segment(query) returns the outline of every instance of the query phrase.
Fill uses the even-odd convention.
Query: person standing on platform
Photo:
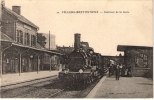
[[[131,66],[128,67],[128,72],[127,73],[129,74],[127,74],[130,78],[132,75],[131,70]]]
[[[115,63],[113,66],[113,74],[115,74],[115,70],[117,65]]]
[[[121,73],[121,76],[124,76],[125,75],[125,71],[126,69],[125,65],[123,65]]]
[[[120,72],[120,77],[122,74],[122,68],[123,68],[122,64],[119,64]]]
[[[109,66],[109,78],[111,74],[111,66]]]
[[[111,66],[112,72],[111,72],[113,76],[114,74],[114,68],[113,64]]]
[[[107,65],[109,73],[108,74],[110,78],[111,68],[109,62]]]
[[[115,70],[116,80],[119,80],[120,70],[119,65],[117,65]]]

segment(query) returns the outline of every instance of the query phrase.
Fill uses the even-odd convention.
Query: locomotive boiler
[[[101,54],[97,53],[94,52],[93,48],[89,47],[89,46],[88,42],[80,42],[80,34],[75,34],[74,37],[74,51],[69,54],[68,57],[67,62],[64,70],[63,68],[61,72],[59,72],[59,78],[67,87],[71,87],[76,85],[86,87],[87,85],[87,84],[91,83],[97,78],[102,76],[103,74],[103,69],[102,65]]]

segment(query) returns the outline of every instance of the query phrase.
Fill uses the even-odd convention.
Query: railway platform
[[[153,98],[153,80],[141,77],[120,77],[119,81],[115,79],[115,76],[111,76],[111,77],[106,76],[102,78],[99,82],[87,96],[86,98]]]
[[[3,75],[2,76],[0,80],[1,82],[0,81],[0,86],[5,86],[13,84],[15,84],[28,81],[39,79],[53,76],[58,75],[59,71],[39,71],[41,72],[36,73],[38,72],[33,72],[21,73],[20,77],[18,73],[13,74],[9,74]]]

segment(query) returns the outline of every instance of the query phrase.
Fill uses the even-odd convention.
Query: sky
[[[113,55],[111,56],[119,55],[120,52],[117,51],[117,45],[125,45],[148,46],[152,46],[152,0],[134,0],[136,1],[130,0],[94,0],[96,1],[90,0],[35,0],[5,0],[5,6],[12,9],[12,5],[21,6],[21,14],[32,22],[39,27],[39,32],[48,34],[49,32],[55,35],[56,39],[56,45],[61,46],[72,46],[74,43],[74,33],[81,33],[81,41],[88,42],[90,47],[94,48],[94,51],[102,54],[103,55]],[[62,13],[62,11],[98,11],[98,13]],[[103,13],[106,12],[116,12],[116,11],[120,13]],[[123,13],[123,11],[128,12],[130,13]]]

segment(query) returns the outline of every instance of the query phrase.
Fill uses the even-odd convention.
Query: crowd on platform
[[[109,76],[109,77],[113,75],[117,76],[116,77],[116,80],[119,80],[119,77],[122,76],[126,76],[131,77],[131,66],[127,67],[125,65],[121,64],[108,64]]]

